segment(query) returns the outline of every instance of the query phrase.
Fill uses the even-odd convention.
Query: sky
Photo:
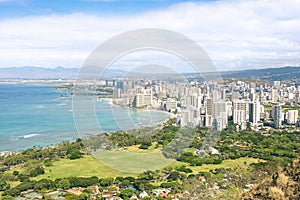
[[[40,66],[41,67],[54,68],[58,66],[69,67],[80,67],[92,51],[103,42],[116,35],[128,31],[144,28],[158,28],[171,30],[183,34],[198,43],[207,53],[219,70],[255,69],[259,68],[293,66],[300,66],[300,17],[299,12],[300,0],[222,0],[216,1],[150,0],[31,0],[0,0],[0,67]],[[123,66],[147,60],[156,61],[160,64],[171,65],[184,65],[183,61],[168,55],[151,54],[140,52],[120,59],[115,66]]]

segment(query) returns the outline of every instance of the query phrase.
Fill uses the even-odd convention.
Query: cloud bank
[[[300,0],[273,1],[269,0],[233,0],[229,1],[203,2],[189,2],[177,4],[163,9],[128,15],[93,15],[85,13],[76,13],[65,15],[57,15],[37,16],[0,20],[0,67],[32,65],[52,68],[57,66],[78,67],[82,64],[91,51],[104,41],[117,34],[134,29],[145,28],[163,28],[172,30],[182,33],[199,43],[213,60],[219,70],[289,66],[300,66],[300,17],[298,8],[300,4]],[[129,60],[142,59],[143,55],[132,56]]]

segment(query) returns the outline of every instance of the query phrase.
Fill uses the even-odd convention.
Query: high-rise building
[[[114,88],[113,91],[113,98],[121,98],[122,96],[122,90],[120,88],[116,89],[118,88]]]
[[[183,109],[185,110],[180,111],[178,115],[178,124],[181,126],[188,126],[188,123],[190,119],[189,119],[190,117],[189,110]]]
[[[254,88],[250,88],[250,94],[249,95],[250,99],[252,102],[256,100],[255,88],[254,90]]]
[[[253,125],[257,125],[257,122],[261,121],[260,120],[260,102],[258,100],[254,100],[256,101],[250,103],[249,106],[249,121],[252,122]]]
[[[177,109],[177,101],[174,100],[170,98],[168,98],[165,104],[165,110],[168,111],[173,111]]]
[[[117,89],[119,89],[124,90],[125,84],[125,82],[123,81],[118,81],[117,84]]]
[[[240,125],[242,130],[246,129],[247,122],[249,121],[249,101],[247,100],[238,100],[233,102],[233,122],[236,124]]]
[[[274,103],[278,101],[278,90],[274,88],[271,90],[271,102],[275,102]]]
[[[287,122],[290,124],[295,124],[297,123],[298,115],[298,110],[288,110],[287,115]]]
[[[207,115],[211,115],[212,117],[213,113],[213,99],[209,98],[208,99],[207,97],[205,106],[206,108],[206,113]]]
[[[275,105],[274,107],[273,105],[274,119],[274,127],[276,128],[280,128],[282,125],[281,114],[282,116],[282,107],[279,105]]]
[[[231,101],[235,101],[239,100],[239,92],[232,92],[231,97]]]
[[[213,126],[215,130],[222,130],[227,127],[228,122],[227,109],[227,105],[225,101],[220,101],[218,102],[214,102],[213,107]]]
[[[153,99],[152,90],[150,89],[145,89],[137,88],[136,91],[136,93],[133,99],[133,102],[131,103],[133,107],[142,107],[151,106],[152,104],[152,97]]]

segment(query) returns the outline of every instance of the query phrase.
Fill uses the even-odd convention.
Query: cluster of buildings
[[[155,109],[163,109],[169,112],[173,112],[177,114],[177,123],[182,126],[196,127],[196,126],[212,128],[216,130],[222,130],[228,126],[229,121],[233,122],[239,130],[243,130],[250,126],[256,130],[268,124],[276,128],[280,128],[284,125],[299,125],[298,114],[298,110],[300,102],[300,86],[291,83],[287,84],[276,81],[270,84],[265,82],[255,82],[231,80],[226,80],[219,83],[213,81],[200,83],[196,81],[183,81],[169,80],[165,81],[159,80],[130,80],[124,79],[122,80],[113,80],[104,82],[106,87],[112,87],[114,103],[131,107]]]

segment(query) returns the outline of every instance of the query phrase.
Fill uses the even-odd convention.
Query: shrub
[[[149,146],[145,144],[141,144],[139,147],[139,149],[141,149],[145,150],[149,148]]]

